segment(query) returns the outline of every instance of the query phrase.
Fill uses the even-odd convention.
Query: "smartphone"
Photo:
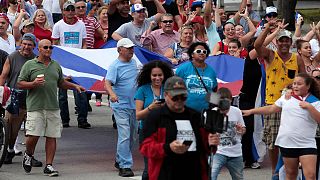
[[[184,140],[183,143],[184,145],[189,146],[191,145],[193,141],[189,140]]]
[[[157,100],[159,104],[166,102],[165,101],[165,99],[159,99]]]

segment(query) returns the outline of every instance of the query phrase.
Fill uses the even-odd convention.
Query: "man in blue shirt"
[[[133,50],[134,45],[132,41],[128,38],[124,38],[119,40],[117,44],[117,50],[119,54],[118,58],[111,64],[107,72],[105,86],[110,96],[111,103],[111,107],[113,111],[117,126],[118,134],[118,139],[116,157],[115,167],[119,169],[119,176],[128,177],[135,176],[131,169],[133,165],[132,152],[133,143],[135,138],[137,126],[136,116],[135,111],[135,106],[134,95],[136,91],[136,84],[135,82],[138,72],[136,63],[134,59],[132,59],[134,51]]]

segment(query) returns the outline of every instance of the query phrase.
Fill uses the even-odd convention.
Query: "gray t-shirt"
[[[8,87],[17,89],[17,83],[18,77],[20,73],[20,71],[25,62],[29,60],[33,59],[37,56],[34,54],[30,55],[32,56],[26,57],[22,56],[19,51],[19,50],[16,51],[12,53],[8,56],[8,59],[10,63],[10,69],[6,82]]]
[[[133,24],[133,22],[129,22],[122,25],[115,31],[117,33],[124,38],[129,38],[134,44],[138,46],[142,46],[140,42],[141,37],[143,33],[147,30],[151,22],[151,21],[155,21],[155,16],[151,16],[153,17],[147,18],[145,19],[142,25],[143,26],[138,26]]]

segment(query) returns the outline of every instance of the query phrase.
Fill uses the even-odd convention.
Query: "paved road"
[[[133,171],[135,172],[136,176],[132,178],[122,178],[118,176],[115,168],[113,166],[117,132],[112,128],[111,111],[107,106],[95,107],[92,102],[93,112],[89,114],[89,121],[93,127],[92,129],[80,129],[76,127],[76,117],[73,110],[73,99],[69,99],[69,103],[71,118],[71,127],[63,130],[62,138],[58,142],[58,147],[54,165],[61,175],[55,179],[68,180],[66,179],[87,180],[110,180],[141,179],[141,174],[143,167],[143,161],[141,155],[139,154],[136,146],[134,154],[134,166]],[[13,159],[13,165],[3,165],[0,169],[0,180],[40,180],[49,178],[42,175],[42,168],[33,168],[30,175],[26,175],[21,165],[22,156],[18,156]],[[270,163],[267,161],[262,164],[262,169],[257,170],[245,169],[245,180],[268,180],[271,178],[270,171]],[[45,158],[44,147],[44,139],[41,138],[36,149],[35,158],[44,162]],[[231,178],[227,171],[223,170],[222,174],[218,178],[222,180],[227,180]],[[19,135],[23,137],[22,130]]]

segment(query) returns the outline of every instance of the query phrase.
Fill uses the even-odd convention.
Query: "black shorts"
[[[317,149],[315,148],[285,148],[279,147],[280,149],[281,154],[283,157],[290,158],[297,158],[304,155],[317,155]]]

